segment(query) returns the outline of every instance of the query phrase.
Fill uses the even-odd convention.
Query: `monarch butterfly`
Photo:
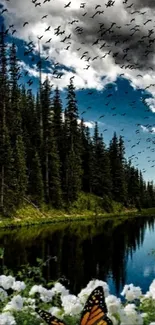
[[[88,298],[82,312],[81,319],[79,325],[113,325],[112,321],[107,317],[107,306],[106,306],[104,294],[103,289],[100,285],[98,287],[94,289]],[[53,316],[49,313],[40,309],[36,308],[36,311],[40,316],[42,318],[45,320],[47,324],[54,325],[64,325],[66,324],[57,318],[57,317]]]

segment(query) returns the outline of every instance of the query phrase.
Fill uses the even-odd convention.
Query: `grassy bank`
[[[8,218],[0,216],[0,228],[11,228],[25,226],[41,224],[62,222],[75,221],[100,218],[115,218],[117,217],[122,218],[126,218],[140,216],[155,216],[155,208],[147,209],[140,212],[135,208],[131,207],[127,209],[121,204],[113,201],[108,198],[103,199],[91,194],[80,193],[77,201],[72,204],[68,209],[64,209],[58,210],[52,208],[45,205],[39,208],[31,204],[24,204],[21,208],[16,211]]]

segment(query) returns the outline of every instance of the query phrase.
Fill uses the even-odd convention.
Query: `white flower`
[[[22,281],[15,281],[13,284],[12,289],[19,292],[20,291],[24,290],[26,287],[25,283]]]
[[[61,297],[69,294],[69,290],[66,289],[61,283],[57,282],[56,282],[54,286],[51,290],[52,290],[53,294],[54,295],[58,293],[61,293]]]
[[[6,299],[8,295],[6,291],[1,288],[0,289],[0,301],[4,301]]]
[[[40,295],[40,299],[44,302],[48,302],[52,301],[53,297],[53,293],[52,290],[48,290],[44,288],[44,289]]]
[[[143,319],[141,315],[137,313],[135,304],[129,304],[125,306],[124,311],[122,311],[121,315],[120,313],[121,325],[143,325]]]
[[[35,309],[36,305],[35,307],[35,299],[29,298],[25,298],[24,296],[23,300],[24,306],[25,309],[30,307],[34,309]]]
[[[42,285],[34,285],[31,289],[29,293],[29,295],[34,295],[36,293],[41,293],[43,289],[44,289]]]
[[[15,278],[11,276],[1,275],[0,278],[0,286],[6,290],[10,289],[10,287],[11,289],[15,281]]]
[[[155,279],[154,279],[149,288],[149,293],[150,293],[152,298],[155,299]]]
[[[36,306],[35,301],[35,299],[29,298],[24,297],[23,300],[23,310],[29,310],[29,308],[30,308],[35,311]],[[36,315],[36,312],[32,313],[34,312],[32,310],[31,313],[32,315]]]
[[[52,315],[61,319],[63,318],[62,310],[59,308],[54,306],[50,308],[49,311]]]
[[[118,325],[119,323],[119,321],[113,316],[108,314],[108,316],[111,320],[113,325]]]
[[[114,295],[110,295],[105,299],[106,301],[107,307],[110,314],[116,314],[120,312],[121,306],[121,300],[115,296]]]
[[[146,300],[144,299],[152,298],[152,296],[151,292],[147,291],[146,294],[145,294],[139,299],[142,301]]]
[[[14,318],[9,312],[5,312],[5,313],[0,314],[0,325],[16,325],[16,322]]]
[[[104,295],[106,298],[109,294],[109,287],[107,283],[103,281],[95,279],[93,280],[91,280],[86,287],[87,288],[82,289],[80,293],[78,295],[79,299],[80,297],[80,301],[82,304],[86,304],[85,303],[87,299],[91,293],[96,287],[101,286],[103,287]]]
[[[29,298],[23,298],[23,301],[30,305],[35,304],[35,299]]]
[[[19,295],[17,295],[13,297],[9,303],[5,306],[3,310],[5,311],[12,310],[21,310],[23,307],[23,298]]]
[[[64,313],[73,316],[71,315],[76,315],[80,314],[83,308],[82,304],[80,303],[80,299],[78,298],[74,295],[64,295],[66,296],[62,296],[62,305],[64,309]]]
[[[29,293],[29,295],[32,295],[36,293],[40,293],[40,299],[44,302],[50,302],[52,299],[54,295],[53,291],[52,290],[52,289],[49,290],[45,288],[41,285],[34,285],[31,289]]]
[[[128,284],[130,285],[125,285],[123,291],[122,290],[121,295],[125,296],[126,300],[131,301],[136,300],[134,299],[139,299],[141,297],[142,293],[142,292],[140,287],[136,287],[132,284]]]

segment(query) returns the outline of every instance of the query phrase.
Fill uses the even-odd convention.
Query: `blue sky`
[[[66,88],[69,82],[70,77],[74,77],[79,109],[79,119],[83,117],[93,133],[94,122],[98,120],[100,132],[104,135],[105,144],[108,144],[114,132],[124,137],[127,158],[133,156],[133,164],[142,170],[146,170],[143,177],[147,180],[155,180],[155,80],[154,33],[155,23],[154,18],[155,4],[148,0],[127,0],[125,4],[122,0],[115,0],[112,5],[111,0],[102,1],[86,0],[83,6],[81,1],[51,0],[44,1],[0,0],[0,23],[4,22],[5,29],[9,29],[6,39],[9,47],[13,40],[17,46],[17,52],[22,75],[19,82],[27,82],[30,78],[34,81],[31,87],[35,94],[39,84],[37,63],[39,59],[38,46],[38,37],[42,38],[39,42],[43,67],[42,72],[42,81],[44,81],[47,75],[53,88],[58,85],[61,91],[62,100],[65,107]],[[32,49],[32,53],[24,56],[24,51]],[[62,78],[55,78],[60,73]],[[27,45],[32,41],[34,45]],[[68,37],[63,43],[64,37]],[[17,31],[12,35],[13,30]],[[105,116],[100,118],[101,114]],[[26,70],[28,74],[25,76]],[[13,27],[8,27],[13,24]]]

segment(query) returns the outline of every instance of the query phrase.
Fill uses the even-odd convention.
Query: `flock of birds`
[[[100,60],[104,60],[107,56],[111,56],[115,60],[115,64],[119,65],[121,69],[128,70],[140,70],[144,68],[140,62],[135,62],[131,56],[131,46],[129,46],[135,36],[137,37],[137,47],[141,47],[143,60],[148,62],[149,55],[153,55],[154,49],[155,35],[153,39],[154,27],[146,29],[148,33],[138,38],[138,33],[141,32],[141,25],[136,23],[136,19],[137,15],[144,17],[143,25],[146,27],[151,25],[149,23],[153,24],[153,20],[147,18],[147,10],[134,10],[134,3],[129,3],[130,0],[122,0],[122,2],[128,12],[130,18],[128,23],[124,24],[124,26],[118,24],[114,21],[107,27],[104,21],[110,7],[114,7],[116,0],[108,0],[104,5],[96,4],[94,7],[94,12],[90,15],[86,2],[81,2],[79,8],[81,11],[81,19],[86,16],[93,20],[97,17],[102,17],[96,23],[97,28],[95,39],[91,42],[90,46],[93,50],[96,47],[100,50],[104,51],[104,54],[100,56],[99,55],[91,56],[88,51],[82,51],[82,45],[85,45],[84,38],[85,32],[84,27],[80,25],[80,20],[76,18],[67,22],[74,31],[66,35],[66,30],[59,25],[53,29],[55,36],[61,36],[60,43],[64,44],[64,50],[69,51],[72,46],[72,38],[73,32],[81,41],[80,46],[75,49],[79,54],[80,59],[87,63],[83,68],[85,70],[89,70],[94,61],[98,60],[98,64],[100,64]],[[138,159],[140,158],[140,154],[145,153],[147,150],[154,153],[155,149],[152,145],[155,145],[155,136],[153,136],[155,128],[155,124],[146,123],[143,126],[150,135],[146,140],[147,146],[144,150],[138,150],[138,146],[144,141],[143,137],[138,138],[136,143],[130,145],[131,153],[133,148],[135,148],[135,152],[129,158],[134,161],[135,165],[139,167]],[[111,118],[120,115],[123,117],[127,115],[127,112],[117,113],[118,107],[115,105],[110,104],[116,100],[114,99],[115,93],[112,91],[113,85],[109,85],[105,87],[109,91],[105,98],[104,105],[106,109],[105,114],[100,115],[96,120],[99,121],[106,118],[106,111],[111,112]],[[45,57],[40,56],[38,61],[34,52],[34,42],[32,41],[26,44],[23,55],[29,58],[30,66],[36,64],[37,68],[41,69],[43,62],[49,62],[50,60],[49,56]],[[52,63],[52,77],[58,79],[64,78],[61,69],[61,62]],[[10,24],[4,32],[5,36],[10,35],[16,37],[17,30],[14,24]],[[29,77],[29,71],[27,70],[23,74],[19,72],[18,79],[24,76],[24,78],[28,77],[27,84],[30,88],[33,83],[33,79]],[[37,39],[38,44],[43,41],[44,35],[51,32],[52,25],[45,28],[45,29],[43,34],[37,36],[38,40]],[[52,2],[51,0],[45,0],[41,3],[36,0],[31,0],[35,8],[43,6],[47,3]],[[151,168],[155,167],[155,159],[152,160],[151,154],[146,157],[146,158]],[[143,96],[142,101],[146,113],[150,111],[146,100],[147,96]],[[135,135],[139,135],[142,130],[141,127],[141,123],[136,123]],[[128,106],[135,110],[138,103],[134,100],[128,102]],[[129,32],[127,38],[125,32],[123,39],[119,31],[127,28]],[[125,135],[123,135],[127,144],[133,141],[130,139],[126,139],[125,132],[126,132],[125,127],[120,130]],[[49,47],[52,41],[51,35],[44,43],[44,46]],[[64,10],[68,10],[72,5],[72,1],[70,1],[63,6]],[[48,13],[40,16],[40,20],[44,22],[49,17]],[[81,113],[81,118],[93,107],[89,106]],[[2,8],[1,13],[2,16],[9,13],[7,8]],[[150,87],[154,87],[155,85],[151,83],[144,88],[146,92]],[[23,21],[22,26],[24,28],[29,25],[29,21]],[[89,91],[85,94],[91,97],[94,93],[94,91]],[[108,39],[109,37],[113,43],[113,48],[111,48],[109,44]],[[150,64],[147,68],[150,72],[154,70]],[[144,120],[150,119],[150,115],[145,114]],[[143,78],[142,74],[137,73],[136,78]],[[119,77],[125,77],[125,73],[121,73]],[[141,172],[145,173],[147,169],[143,168]],[[74,74],[70,79],[77,78]],[[103,133],[109,130],[105,128],[102,133]],[[127,95],[129,91],[125,91],[124,94]],[[13,0],[6,0],[6,2],[10,2]],[[54,83],[50,86],[53,87]]]

